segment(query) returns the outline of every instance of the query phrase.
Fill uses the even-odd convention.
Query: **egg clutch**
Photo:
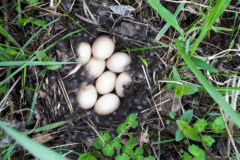
[[[130,85],[132,81],[132,78],[129,72],[127,72],[131,63],[131,58],[128,54],[121,52],[114,52],[115,47],[115,43],[112,38],[106,35],[103,35],[96,38],[91,46],[88,42],[80,42],[76,49],[78,65],[79,67],[84,66],[87,73],[91,78],[95,79],[95,83],[86,85],[79,88],[76,94],[76,100],[80,108],[84,110],[88,110],[94,107],[94,111],[97,115],[104,116],[108,115],[112,113],[118,109],[120,105],[120,98],[124,98],[124,90],[125,86]]]

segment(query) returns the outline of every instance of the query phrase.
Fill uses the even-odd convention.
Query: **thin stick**
[[[92,129],[97,135],[99,138],[103,143],[104,145],[105,143],[105,142],[102,138],[98,132],[93,126],[94,125],[92,125],[88,122],[84,120]],[[90,120],[89,117],[88,119]]]
[[[3,109],[3,107],[5,103],[8,98],[9,95],[16,85],[20,79],[22,77],[19,77],[9,90],[5,95],[3,99],[1,100],[0,105],[1,109],[0,107],[0,114],[1,112],[1,111],[5,109],[4,107]]]
[[[58,78],[59,76],[58,82],[59,80],[60,87],[63,93],[65,99],[67,103],[68,109],[69,107],[70,112],[73,112],[73,108],[67,93],[63,82],[61,77],[60,76],[58,72]]]

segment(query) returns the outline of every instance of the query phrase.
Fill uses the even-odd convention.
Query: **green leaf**
[[[103,133],[101,130],[99,133],[99,136],[103,139],[98,138],[95,142],[94,140],[93,146],[97,149],[102,149],[102,148],[104,144],[105,143],[109,140],[111,139],[111,138],[108,132]]]
[[[56,152],[47,147],[36,142],[28,137],[13,129],[9,127],[2,122],[0,120],[0,128],[1,128],[10,136],[14,139],[15,139],[17,143],[18,143],[32,154],[37,158],[41,159],[42,160],[52,159],[63,160],[68,160],[68,158],[64,157]]]
[[[149,67],[148,66],[147,60],[140,55],[136,56],[140,59],[145,66],[145,67]]]
[[[33,4],[37,4],[38,2],[38,0],[26,0],[28,3]]]
[[[182,120],[188,123],[190,123],[192,119],[193,114],[193,110],[189,110],[185,112],[181,115],[180,120]]]
[[[127,145],[126,144],[127,149],[133,149],[136,143],[137,142],[131,141],[129,141]]]
[[[93,145],[95,148],[100,150],[101,148],[102,150],[103,143],[101,139],[99,138],[95,141],[94,141]]]
[[[131,134],[128,134],[128,135],[130,138],[128,144],[126,145],[127,149],[131,149],[130,150],[134,148],[135,144],[137,143],[135,139],[133,138]]]
[[[15,153],[14,149],[17,144],[16,142],[9,148],[8,149],[7,154],[6,152],[3,158],[3,160],[8,160],[6,159],[10,160],[12,155]]]
[[[182,82],[182,84],[176,84],[174,89],[176,96],[177,97],[181,97],[183,95],[190,95],[195,93],[199,91],[199,90],[198,86],[195,85],[190,83]]]
[[[131,149],[129,152],[130,157],[134,160],[137,160],[138,156],[139,155],[135,154]]]
[[[132,127],[132,128],[136,128],[138,126],[138,122],[136,120],[137,117],[136,114],[132,114],[128,115],[126,119],[126,123]]]
[[[162,5],[159,1],[155,0],[148,0],[148,1],[152,8],[154,8],[162,18],[178,31],[182,36],[183,38],[183,31],[179,25],[175,16],[170,12],[163,6]]]
[[[102,157],[102,153],[101,152],[97,150],[93,150],[93,152],[91,154],[97,159],[101,157]]]
[[[130,153],[129,152],[128,148],[126,147],[128,146],[123,146],[122,148],[122,152],[126,154]]]
[[[12,57],[11,55],[5,53],[8,53],[5,51],[7,50],[2,47],[0,47],[0,61],[3,61],[0,63],[3,63],[5,61],[11,61]]]
[[[176,141],[179,142],[180,141],[185,137],[182,131],[178,128],[176,132],[175,137]]]
[[[34,53],[39,61],[50,61],[50,59],[44,51],[35,51]]]
[[[189,55],[186,54],[183,47],[181,45],[180,41],[178,40],[177,39],[176,44],[178,51],[181,55],[185,62],[198,79],[202,85],[203,85],[206,90],[211,96],[214,100],[223,110],[231,119],[240,129],[240,114],[234,110],[233,109],[231,105],[227,102],[226,101],[222,96],[208,81],[197,68],[190,58]],[[224,3],[225,0],[223,0]],[[219,4],[219,1],[218,2]]]
[[[115,151],[111,145],[110,144],[106,144],[103,148],[103,150],[102,150],[104,155],[109,157],[114,156],[112,155],[116,152]]]
[[[109,132],[105,132],[102,138],[103,138],[104,141],[107,141],[111,139]]]
[[[183,160],[193,160],[193,157],[189,154],[186,152],[184,152],[183,156]]]
[[[188,146],[188,150],[189,152],[200,160],[205,160],[205,155],[206,157],[205,152],[205,151],[201,149],[197,146],[193,144],[193,145]]]
[[[26,26],[30,21],[30,20],[23,18],[24,19],[20,19],[19,22],[20,23],[24,26]]]
[[[141,155],[136,155],[136,156],[135,160],[143,160],[145,158]]]
[[[232,1],[230,0],[216,0],[216,1],[215,5],[211,11],[210,15],[208,15],[206,20],[205,21],[205,22],[202,27],[201,32],[198,37],[193,44],[192,47],[190,56],[192,56],[198,47],[200,43],[204,38],[208,32],[208,30],[212,28],[213,25],[225,10],[225,9],[229,4]]]
[[[126,123],[129,124],[136,120],[137,117],[136,114],[132,114],[128,115],[126,119]]]
[[[143,153],[143,148],[139,147],[137,147],[135,151],[135,154],[142,155]]]
[[[202,135],[202,140],[204,144],[208,147],[211,147],[212,145],[215,141],[215,139],[214,139],[210,136],[208,136],[204,135],[203,137]]]
[[[116,155],[115,160],[129,160],[130,159],[128,155],[124,154],[122,154],[117,156]]]
[[[117,149],[121,149],[121,143],[120,145],[121,139],[117,137],[115,137],[112,142],[112,146],[116,148]]]
[[[169,112],[169,115],[171,119],[175,119],[176,115],[176,112]]]
[[[207,126],[207,121],[203,119],[200,119],[196,121],[193,125],[194,130],[198,133],[200,133],[204,131],[206,126]]]
[[[144,160],[155,160],[155,158],[151,156],[147,156],[149,157],[144,158]]]
[[[33,19],[35,20],[31,21],[32,23],[38,26],[42,26],[42,27],[46,26],[46,21],[41,19]]]
[[[222,116],[220,116],[216,118],[213,122],[209,122],[209,125],[213,132],[219,134],[217,133],[221,133],[219,132],[226,128],[224,121]]]
[[[182,120],[177,120],[177,124],[179,128],[183,133],[185,136],[192,140],[199,141],[201,140],[199,136],[191,126],[189,126],[187,122]]]
[[[168,23],[164,25],[159,32],[155,38],[155,40],[159,41],[163,35],[165,35],[166,32],[170,26],[170,24]],[[174,13],[175,18],[180,12],[183,7],[184,7],[185,3],[183,3],[179,4],[179,5],[175,12]]]
[[[123,132],[127,129],[127,124],[125,122],[119,125],[118,126],[116,130],[117,132],[117,134],[121,134]]]
[[[194,56],[192,56],[191,59],[196,65],[197,66],[205,70],[210,72],[217,73],[218,71],[218,70],[207,63],[198,58]]]
[[[96,158],[92,155],[89,153],[84,153],[83,155],[82,153],[78,159],[79,160],[96,160]]]
[[[2,145],[0,149],[0,153],[1,152],[7,149],[10,145],[11,144],[4,144],[6,145]]]
[[[136,128],[138,126],[138,122],[137,121],[133,121],[130,125],[132,128]]]
[[[173,72],[173,80],[176,81],[180,81],[180,79],[181,81],[180,76],[175,67],[174,65],[172,70]]]

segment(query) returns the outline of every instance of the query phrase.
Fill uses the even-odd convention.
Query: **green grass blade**
[[[161,40],[161,38],[166,32],[170,26],[170,24],[168,23],[164,25],[164,26],[160,31],[155,38],[156,41],[157,39],[157,42],[160,38]],[[185,3],[181,3],[178,7],[174,13],[175,18],[180,12],[183,7],[184,7]]]
[[[32,61],[36,60],[37,58],[38,57],[34,57],[27,62],[23,64],[23,65],[10,75],[8,76],[7,77],[7,78],[0,82],[0,87],[4,84],[15,75],[19,72],[26,66],[32,63]],[[43,27],[39,30],[28,40],[22,48],[23,49],[31,42],[34,37],[44,29],[51,24],[52,24],[59,20],[59,18],[49,23],[44,27]],[[76,31],[74,32],[73,31],[70,35],[68,34],[69,36],[76,32]],[[52,47],[55,45],[50,46]],[[50,49],[50,47],[47,48]],[[78,31],[80,30],[76,30]],[[64,37],[66,37],[65,35]]]
[[[183,31],[179,25],[175,16],[164,7],[159,1],[155,0],[148,0],[148,1],[152,8],[156,10],[161,17],[168,23],[178,31],[181,35],[183,38],[184,33],[183,35]]]
[[[75,64],[79,62],[59,62],[51,61],[47,62],[41,61],[33,61],[26,66],[34,66],[32,65],[37,66],[43,66],[52,65],[56,65],[71,64]],[[29,61],[6,61],[4,62],[0,62],[0,66],[20,66],[26,63],[27,62]]]
[[[204,75],[204,77],[208,77],[221,76],[225,76],[236,75],[240,75],[240,72],[234,72],[232,73],[222,73],[216,74]],[[188,79],[197,78],[194,76],[192,77],[184,77],[181,79]]]
[[[63,151],[70,152],[76,155],[80,156],[81,154],[73,150],[64,148],[58,148],[60,149],[55,149],[55,151]]]
[[[34,34],[33,35],[24,45],[22,48],[23,51],[28,45],[29,44],[30,44],[35,37],[42,31],[52,24],[58,21],[60,18],[58,18],[50,22],[45,26],[40,29]]]
[[[22,23],[22,13],[21,6],[21,2],[22,1],[18,0],[17,3],[18,17],[17,15],[18,19],[18,26],[21,27]]]
[[[174,46],[175,45],[160,45],[158,46],[152,46],[140,48],[127,49],[121,50],[122,52],[131,51],[136,51],[147,50],[151,49],[162,48],[166,47],[166,48]]]
[[[203,39],[206,35],[209,29],[212,28],[213,25],[216,21],[221,15],[225,10],[225,9],[229,4],[232,1],[230,0],[217,0],[216,3],[216,5],[214,6],[212,11],[208,17],[207,15],[207,18],[205,22],[202,27],[201,33],[200,34],[196,40],[193,44],[191,48],[191,51],[190,56],[192,56],[198,47],[198,46]]]
[[[7,38],[7,40],[15,44],[16,46],[21,47],[20,44],[7,32],[0,24],[0,33]]]
[[[45,125],[45,126],[34,129],[33,133],[34,132],[35,133],[48,130],[55,128],[56,128],[65,124],[66,124],[67,121],[60,121],[62,122],[51,123],[53,124]]]
[[[3,160],[11,159],[10,158],[13,153],[14,155],[14,149],[17,144],[16,142],[9,148],[8,149],[8,150],[6,154],[4,156]]]
[[[193,61],[190,58],[185,52],[184,48],[181,45],[180,41],[178,40],[177,39],[176,44],[178,51],[184,60],[185,62],[198,79],[203,86],[210,95],[215,101],[232,120],[240,129],[240,114],[233,110],[233,109],[230,104],[226,102],[226,101],[222,96],[208,81],[197,68]]]
[[[227,92],[228,90],[228,92],[235,91],[240,91],[240,87],[215,87],[216,90],[221,91]],[[202,86],[198,87],[200,91],[205,91],[207,90],[203,87]]]
[[[15,75],[19,72],[26,66],[36,59],[36,57],[34,57],[25,63],[10,75],[8,76],[7,77],[7,78],[0,82],[0,87],[4,84]]]
[[[171,140],[166,140],[154,142],[151,144],[161,144],[175,141],[175,139],[169,139]]]
[[[72,35],[82,31],[82,29],[80,29],[69,33],[58,40],[53,43],[43,50],[42,51],[44,54],[46,52],[53,47],[59,42],[63,40]]]
[[[218,70],[210,65],[204,61],[203,61],[200,59],[194,56],[192,56],[191,59],[196,65],[196,66],[201,68],[207,71],[214,72],[212,73],[217,73],[218,71]],[[189,52],[184,52],[187,53]]]
[[[0,127],[9,135],[14,139],[27,150],[31,153],[36,157],[40,159],[41,160],[68,160],[68,158],[64,157],[56,152],[50,149],[45,146],[38,143],[26,136],[11,128],[6,125],[1,121],[0,122]]]
[[[30,112],[28,118],[27,123],[29,126],[32,118],[32,114],[34,110],[35,105],[37,100],[38,92],[34,92],[34,94],[33,98]],[[36,87],[35,90],[38,90],[38,83],[36,83]]]

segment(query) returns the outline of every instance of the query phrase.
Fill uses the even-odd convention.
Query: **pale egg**
[[[110,71],[106,71],[97,78],[95,86],[98,93],[101,94],[106,94],[112,92],[114,88],[116,79],[116,74]]]
[[[84,65],[90,60],[91,56],[91,47],[89,43],[85,42],[81,42],[81,44],[80,42],[76,50],[76,53],[78,57],[77,60],[81,65]]]
[[[92,57],[86,65],[85,67],[89,75],[93,77],[93,78],[97,78],[98,76],[102,74],[105,68],[105,61],[103,60],[97,59],[93,57]]]
[[[115,85],[115,90],[118,96],[122,98],[122,97],[126,96],[124,94],[124,86],[126,86],[130,84],[131,84],[132,80],[131,76],[128,72],[124,72],[122,73],[117,77]]]
[[[76,99],[78,103],[78,106],[82,109],[86,110],[92,108],[96,102],[97,100],[97,92],[94,86],[92,85],[88,85],[79,89],[76,95]]]
[[[115,53],[108,59],[106,64],[108,69],[113,72],[117,73],[124,72],[129,65],[130,65],[131,61],[131,57],[125,53],[121,52],[117,52]]]
[[[120,105],[120,100],[118,96],[114,94],[111,93],[109,94],[104,95],[98,99],[94,107],[94,109],[95,113],[101,116],[105,116],[110,114],[117,110]]]
[[[102,60],[106,59],[112,55],[114,51],[115,47],[115,44],[113,40],[109,37],[105,35],[101,35],[103,36],[100,36],[93,42],[92,49],[93,56],[98,59],[102,59]]]

